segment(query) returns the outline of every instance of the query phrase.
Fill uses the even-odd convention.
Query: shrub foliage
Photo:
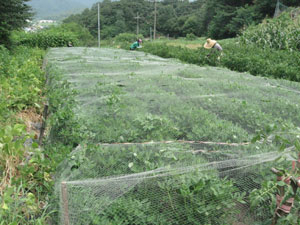
[[[286,12],[279,17],[275,19],[270,19],[266,20],[262,23],[256,26],[251,26],[243,32],[243,34],[240,39],[243,43],[248,44],[253,43],[262,48],[268,48],[290,50],[300,50],[300,29],[299,25],[300,21],[300,17],[293,18],[293,12]]]

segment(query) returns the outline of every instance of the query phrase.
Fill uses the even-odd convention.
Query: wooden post
[[[137,29],[136,27],[137,38],[138,40],[139,28],[139,19],[141,18],[138,14],[137,12],[137,16],[133,18],[137,19]]]
[[[69,216],[68,204],[67,185],[65,181],[64,180],[61,184],[61,191],[63,206],[63,217],[64,225],[70,225]]]
[[[98,3],[98,46],[100,49],[100,40],[101,42],[100,33],[100,3]]]
[[[157,0],[154,0],[154,9],[155,7],[154,12],[154,25],[153,38],[155,41],[156,37],[156,30],[157,16]]]
[[[42,118],[42,123],[40,131],[39,140],[39,145],[41,146],[44,134],[46,127],[46,120],[48,116],[48,105],[49,107],[48,100],[45,104],[43,113]],[[45,83],[45,87],[48,87],[49,85],[49,77],[48,70],[46,69],[48,62],[47,58],[44,58],[42,68],[43,71],[45,71],[45,75],[46,79]]]
[[[44,107],[43,115],[42,120],[42,125],[40,130],[39,141],[39,145],[43,144],[42,143],[43,138],[46,127],[46,120],[48,116],[48,102],[47,102]]]

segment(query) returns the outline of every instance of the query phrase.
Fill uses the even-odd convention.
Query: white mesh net
[[[87,138],[58,168],[56,191],[60,199],[60,223],[69,224],[222,224],[253,224],[268,221],[272,216],[268,201],[264,203],[265,207],[250,210],[250,192],[261,187],[263,181],[273,179],[270,168],[279,163],[274,160],[281,156],[275,144],[249,143],[256,131],[274,123],[286,123],[296,127],[299,123],[300,84],[294,82],[256,77],[223,69],[183,64],[176,60],[164,59],[143,53],[113,49],[79,48],[52,49],[48,54],[48,61],[60,70],[66,80],[70,82],[73,89],[77,91],[74,111],[81,124],[82,135]],[[286,160],[279,165],[286,166]]]
[[[254,224],[251,222],[267,220],[269,215],[257,217],[256,210],[250,211],[249,193],[256,188],[260,188],[262,182],[268,177],[272,177],[270,168],[275,165],[274,160],[280,156],[279,152],[271,151],[272,147],[262,145],[248,146],[216,146],[218,145],[173,143],[163,144],[156,143],[154,144],[141,144],[125,145],[121,144],[85,146],[79,147],[70,157],[64,165],[60,180],[64,180],[62,185],[58,185],[58,190],[61,194],[61,217],[63,221],[72,224],[234,224],[241,223]]]

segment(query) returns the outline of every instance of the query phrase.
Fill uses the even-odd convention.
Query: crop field
[[[227,142],[238,142],[249,141],[256,130],[264,128],[268,124],[284,121],[299,125],[300,93],[300,84],[293,82],[256,77],[243,73],[238,73],[223,69],[183,64],[176,60],[167,60],[140,52],[128,52],[122,50],[73,48],[75,49],[52,49],[48,56],[48,60],[59,68],[64,78],[71,83],[74,89],[78,92],[76,96],[77,103],[76,113],[84,123],[87,129],[94,134],[90,138],[95,142],[139,142],[153,140],[176,140],[180,139]]]
[[[182,38],[172,39],[162,38],[155,40],[155,44],[164,44],[170,46],[178,46],[191,49],[203,48],[204,43],[205,45],[206,39],[207,38],[199,37],[201,38],[196,38],[193,40],[189,40],[186,38]],[[222,40],[218,40],[218,41],[222,46],[225,45],[225,46],[229,43],[233,43],[236,41],[233,39],[226,39]]]
[[[256,133],[272,124],[283,123],[295,126],[300,123],[300,85],[295,82],[258,77],[221,68],[205,67],[182,63],[174,59],[165,59],[142,52],[128,51],[118,49],[76,48],[52,48],[47,55],[50,85],[65,80],[70,83],[70,88],[76,92],[73,110],[80,125],[80,135],[84,140],[61,165],[58,171],[57,192],[60,197],[60,219],[66,224],[255,224],[259,224],[272,218],[271,210],[260,208],[250,210],[251,200],[249,194],[254,188],[259,189],[265,179],[272,176],[269,170],[279,156],[275,145],[262,143],[249,143]],[[61,80],[53,78],[58,74]]]

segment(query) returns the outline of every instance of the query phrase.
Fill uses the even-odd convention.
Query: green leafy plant
[[[224,50],[222,56],[218,53],[207,57],[209,51],[203,48],[199,48],[195,50],[176,46],[169,46],[165,43],[148,43],[143,46],[142,50],[165,58],[177,58],[184,62],[202,65],[225,67],[238,72],[248,72],[253,75],[263,76],[277,78],[281,78],[296,81],[300,81],[300,76],[298,72],[300,61],[299,53],[295,51],[291,52],[287,50],[283,51],[279,51],[269,48],[264,49],[252,44],[246,44],[236,43],[232,40],[221,44]]]
[[[0,214],[1,224],[35,224],[40,225],[45,224],[49,222],[53,211],[48,211],[48,206],[46,206],[44,202],[41,201],[32,193],[25,190],[27,189],[21,186],[12,186],[5,189],[0,197],[1,206],[0,209]]]
[[[92,178],[97,178],[92,185],[83,182],[78,190],[77,184],[68,184],[69,195],[74,197],[69,198],[70,211],[76,212],[83,201],[87,206],[85,215],[80,215],[79,221],[91,221],[109,224],[130,224],[134,223],[147,224],[159,224],[163,221],[168,221],[174,224],[188,224],[195,223],[212,224],[225,222],[229,224],[235,221],[234,215],[238,213],[238,204],[244,204],[245,193],[240,193],[233,180],[226,178],[218,178],[216,170],[198,171],[197,166],[205,164],[206,160],[199,155],[190,154],[189,145],[173,144],[158,144],[145,147],[141,145],[129,145],[121,148],[115,145],[82,145],[66,159],[59,169],[60,180],[67,175],[69,180],[80,180]],[[118,176],[126,173],[136,184],[131,188],[126,177]],[[184,165],[195,165],[195,168],[185,172],[181,171]],[[140,172],[153,171],[153,176],[145,178]],[[109,187],[113,185],[112,189],[106,189],[97,194],[97,187],[102,188]],[[124,194],[115,199],[114,194],[116,189],[118,194],[124,190]],[[163,169],[160,175],[156,174],[155,169]],[[176,173],[167,175],[171,171]],[[76,217],[72,216],[71,222]],[[104,210],[93,210],[100,208]]]
[[[51,30],[43,30],[33,33],[24,34],[19,36],[16,36],[15,44],[18,45],[22,45],[30,47],[37,47],[42,49],[46,49],[52,47],[67,47],[68,43],[70,42],[75,47],[78,43],[78,39],[75,33],[68,31],[53,30],[49,29]]]
[[[36,108],[39,112],[41,101],[41,96],[45,78],[44,77],[44,73],[41,69],[42,58],[44,54],[44,52],[38,49],[31,49],[24,47],[20,47],[15,49],[13,53],[9,53],[6,49],[0,47],[0,57],[4,60],[1,60],[0,73],[1,88],[0,97],[1,102],[0,105],[0,114],[4,119],[7,115],[6,113],[10,110],[21,110],[26,109],[31,107]]]
[[[143,35],[136,36],[136,34],[130,33],[120,33],[122,34],[118,34],[115,38],[115,41],[120,42],[133,42],[140,38],[141,39],[143,39]]]
[[[287,124],[281,125],[273,125],[269,126],[264,130],[259,132],[257,136],[253,140],[254,142],[258,140],[269,142],[275,142],[280,145],[279,151],[283,152],[283,156],[278,159],[276,169],[272,167],[272,171],[277,177],[277,181],[274,180],[266,181],[262,184],[262,188],[253,190],[250,195],[251,207],[257,213],[261,216],[268,219],[269,223],[276,224],[298,224],[299,220],[299,193],[298,189],[300,182],[300,167],[299,160],[300,154],[299,129],[293,127]],[[294,161],[285,160],[285,154],[285,153],[294,158]],[[266,208],[261,205],[267,201],[271,207]]]
[[[80,133],[80,124],[75,115],[73,110],[75,106],[75,101],[74,96],[76,92],[70,88],[70,83],[65,80],[61,80],[57,70],[56,75],[52,77],[51,84],[48,88],[49,108],[49,112],[50,114],[48,119],[51,129],[49,139],[56,140],[67,145],[71,145],[76,146],[80,141],[82,137]],[[52,70],[54,74],[55,70]]]
[[[17,124],[12,127],[8,125],[0,129],[0,162],[1,180],[0,189],[1,193],[0,200],[0,217],[1,221],[7,224],[44,224],[52,212],[48,211],[48,205],[45,199],[45,195],[49,194],[44,190],[51,191],[51,184],[52,180],[43,165],[43,154],[39,151],[37,143],[33,142],[32,146],[25,147],[25,141],[29,140],[33,136],[26,134],[25,125]],[[42,193],[43,197],[39,198]]]
[[[19,171],[17,167],[21,162],[26,153],[23,144],[29,137],[25,132],[25,125],[16,124],[12,127],[8,125],[0,129],[0,148],[1,154],[0,158],[1,172],[2,172],[0,189],[2,189],[8,185],[10,185],[15,177],[16,177]]]
[[[154,138],[157,140],[162,140],[163,138],[167,139],[168,136],[173,137],[175,136],[179,136],[181,132],[179,130],[174,123],[166,118],[162,118],[162,117],[156,115],[148,114],[149,115],[142,116],[138,116],[134,121],[138,129],[138,131],[140,138],[145,138],[149,140],[149,139]]]
[[[197,36],[195,34],[191,33],[190,33],[186,35],[186,39],[189,40],[196,40],[197,38]]]

